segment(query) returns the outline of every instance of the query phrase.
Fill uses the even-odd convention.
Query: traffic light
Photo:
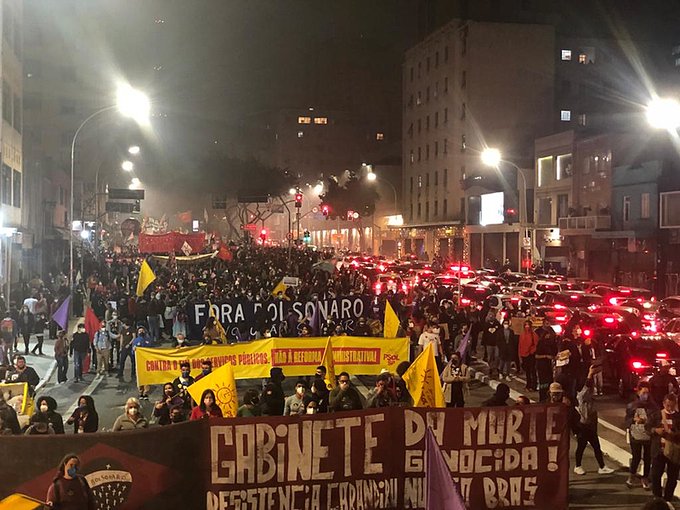
[[[330,208],[327,204],[323,204],[321,209],[324,217],[328,218],[330,212]]]
[[[347,220],[350,221],[354,218],[354,211],[350,210],[348,210],[347,213]]]
[[[309,244],[311,243],[311,233],[307,230],[305,230],[303,234],[303,239],[304,243]]]
[[[505,213],[505,222],[511,225],[515,222],[517,221],[517,213],[516,209],[512,208],[506,208]]]
[[[295,195],[295,206],[296,208],[300,208],[302,207],[302,203],[303,197],[302,193],[298,192]]]
[[[260,238],[262,242],[262,244],[264,244],[267,238],[267,234],[268,234],[267,230],[263,228],[260,232]]]

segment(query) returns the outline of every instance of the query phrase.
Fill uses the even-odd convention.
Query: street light
[[[132,155],[136,155],[140,153],[140,147],[136,145],[135,145],[128,147],[128,152]]]
[[[384,183],[385,183],[392,189],[394,197],[394,211],[396,215],[398,212],[398,201],[396,188],[394,186],[389,180],[381,178],[379,179],[378,175],[372,170],[372,165],[363,165],[369,169],[366,175],[366,179],[370,182],[375,182],[379,180]]]
[[[659,129],[665,129],[669,131],[676,131],[680,126],[680,102],[671,98],[655,98],[647,107],[646,112],[647,122],[653,127]]]
[[[85,118],[76,130],[73,137],[71,145],[70,178],[70,214],[69,218],[70,224],[69,241],[69,281],[72,291],[74,282],[73,275],[74,268],[73,259],[73,242],[74,200],[74,181],[75,151],[78,135],[88,122],[104,113],[117,109],[125,116],[132,118],[140,124],[145,125],[149,124],[150,104],[149,98],[142,92],[134,89],[128,85],[124,85],[118,88],[116,96],[116,104],[111,105],[101,108]]]
[[[319,182],[314,186],[313,190],[316,195],[320,195],[323,192],[324,188],[323,183]]]
[[[481,152],[481,158],[484,165],[491,167],[498,167],[501,161],[501,154],[499,150],[494,148],[488,148]]]
[[[369,170],[366,177],[368,181],[372,182],[376,181],[377,177],[377,176],[374,172],[370,171]]]
[[[292,195],[296,195],[297,191],[297,189],[292,187],[289,190],[289,194]]]
[[[129,172],[133,170],[134,169],[134,165],[132,161],[127,160],[122,162],[121,167],[124,171],[128,171]]]

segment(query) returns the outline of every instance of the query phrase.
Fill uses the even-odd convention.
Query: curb
[[[39,383],[36,387],[35,389],[36,395],[39,390],[40,390],[47,384],[53,375],[57,367],[57,363],[54,359],[48,370],[44,378],[41,379]]]

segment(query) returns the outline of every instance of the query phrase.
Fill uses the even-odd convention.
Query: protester
[[[262,410],[262,415],[273,416],[279,416],[283,415],[285,404],[285,396],[281,385],[285,377],[281,368],[279,367],[272,367],[270,370],[270,378],[264,389],[261,400],[263,405]]]
[[[643,461],[643,474],[640,480],[642,487],[646,490],[650,490],[651,448],[651,436],[646,428],[647,420],[659,410],[650,398],[650,390],[648,382],[639,382],[636,392],[636,397],[627,406],[626,410],[625,423],[628,433],[632,456],[629,469],[629,476],[625,483],[632,489],[638,477],[637,473],[640,461]]]
[[[223,415],[221,410],[216,403],[215,395],[212,389],[205,389],[201,396],[200,403],[192,409],[190,420],[196,420],[206,418],[222,417]]]
[[[99,419],[95,406],[93,398],[89,395],[81,395],[78,400],[78,406],[69,418],[66,423],[74,426],[74,434],[87,433],[93,433],[98,431]]]
[[[23,435],[55,435],[54,429],[52,425],[48,420],[46,416],[40,413],[36,413],[32,415],[29,421],[29,425]]]
[[[135,337],[131,344],[131,352],[132,370],[133,378],[136,378],[135,369],[135,353],[137,348],[148,348],[153,346],[153,343],[151,339],[148,335],[145,328],[142,326],[137,329],[137,337]],[[148,392],[151,388],[148,386],[142,385],[138,387],[140,399],[148,399]]]
[[[482,334],[482,345],[484,348],[484,357],[489,367],[489,376],[493,378],[498,376],[499,366],[499,344],[501,341],[502,333],[499,328],[500,326],[497,320],[493,319],[487,323]]]
[[[212,362],[210,359],[206,359],[201,362],[201,372],[195,379],[195,381],[197,381],[208,375],[212,372]]]
[[[96,351],[98,372],[101,375],[107,375],[110,369],[109,360],[112,345],[110,335],[107,329],[107,325],[105,321],[102,321],[99,330],[94,334],[93,345]]]
[[[366,404],[366,408],[373,408],[390,407],[396,404],[398,399],[397,398],[395,381],[389,372],[382,372],[376,379],[375,386],[369,393]]]
[[[77,473],[80,467],[80,460],[76,454],[67,454],[61,461],[57,469],[57,473],[48,490],[46,498],[46,505],[51,508],[69,510],[95,510],[97,507],[94,495],[85,477]]]
[[[537,381],[539,396],[539,402],[547,402],[550,398],[549,389],[553,380],[553,362],[557,354],[557,343],[555,333],[551,327],[543,328],[538,336],[538,341],[535,354]]]
[[[499,383],[496,388],[495,393],[488,399],[482,403],[482,407],[507,406],[507,401],[510,396],[510,389],[508,385],[504,383]]]
[[[549,403],[563,403],[564,396],[564,392],[562,387],[560,383],[555,382],[550,384],[549,389]]]
[[[67,381],[68,363],[69,342],[66,336],[66,332],[62,330],[57,332],[57,337],[54,344],[54,355],[57,366],[57,382],[60,384]]]
[[[9,311],[6,310],[4,318],[0,322],[0,334],[5,346],[5,358],[7,358],[7,351],[11,352],[16,351],[16,347],[19,331],[17,323],[10,315]]]
[[[356,410],[361,410],[363,407],[360,394],[357,390],[350,385],[350,375],[346,372],[341,372],[338,377],[338,386],[332,390],[329,396],[329,410],[332,412]]]
[[[532,402],[530,400],[527,396],[523,395],[519,395],[516,400],[516,405],[525,406],[523,405],[528,405]]]
[[[73,338],[69,348],[74,361],[74,382],[83,382],[83,376],[84,364],[90,348],[90,340],[88,335],[85,331],[85,325],[82,323],[77,325],[77,331],[73,336]]]
[[[503,318],[501,334],[498,337],[498,343],[499,367],[500,374],[499,379],[502,380],[505,378],[505,380],[512,381],[511,366],[517,354],[517,338],[510,326],[510,322],[509,317]]]
[[[141,413],[139,400],[133,397],[127,399],[124,408],[124,413],[116,419],[111,431],[133,430],[148,427],[148,422],[144,416]]]
[[[35,327],[36,339],[37,343],[31,350],[31,354],[43,356],[44,331],[47,327],[47,321],[46,317],[44,313],[37,313],[35,316]]]
[[[444,385],[444,395],[447,407],[465,407],[465,394],[469,392],[468,385],[470,378],[468,372],[468,366],[461,362],[461,358],[459,352],[454,352],[451,356],[449,362],[446,366],[441,374],[441,379]]]
[[[651,398],[655,403],[658,408],[662,407],[665,396],[671,392],[677,395],[680,391],[680,387],[675,376],[670,374],[670,364],[663,362],[659,370],[651,377],[649,381]]]
[[[35,369],[27,365],[24,356],[17,356],[15,360],[15,365],[13,369],[7,377],[8,381],[15,383],[27,383],[29,388],[29,395],[34,397],[36,388],[40,382],[40,378]]]
[[[6,402],[2,393],[0,393],[0,435],[16,435],[21,434],[21,428],[16,411],[13,407]]]
[[[661,497],[668,502],[672,501],[680,469],[680,414],[678,410],[677,398],[675,394],[667,394],[663,400],[663,407],[651,415],[646,424],[646,428],[651,437],[651,477],[652,493],[657,497]],[[667,474],[666,483],[662,492],[662,477],[665,472]]]
[[[431,344],[433,349],[435,359],[439,373],[443,368],[443,363],[442,359],[443,355],[443,350],[439,333],[440,329],[434,322],[430,321],[418,340],[418,344],[421,348],[421,351]]]
[[[328,407],[330,391],[329,391],[325,381],[322,377],[316,376],[312,382],[311,389],[311,393],[315,398],[317,402],[317,412],[322,413],[328,412]]]
[[[106,331],[108,334],[111,344],[109,363],[110,368],[120,364],[121,336],[123,325],[120,319],[118,312],[114,310],[111,314],[111,318],[106,323]]]
[[[578,412],[580,416],[580,420],[575,431],[577,436],[577,446],[575,454],[575,464],[574,473],[578,475],[584,475],[586,472],[582,465],[583,454],[588,443],[592,446],[599,467],[598,474],[610,474],[615,471],[611,468],[606,466],[604,460],[597,431],[598,423],[598,414],[594,404],[593,394],[594,394],[593,368],[591,367],[588,372],[586,380],[583,387],[577,395],[578,407]]]
[[[524,322],[522,331],[519,337],[518,353],[521,361],[522,369],[526,375],[526,384],[525,389],[528,391],[537,391],[538,387],[536,368],[536,354],[538,343],[538,335],[532,328],[532,322],[528,320]]]
[[[126,361],[129,357],[131,361],[131,368],[132,378],[135,378],[135,373],[134,360],[132,352],[132,344],[135,338],[133,331],[130,327],[128,320],[122,321],[121,332],[119,339],[120,347],[120,360],[118,364],[118,372],[117,377],[119,380],[123,380]]]
[[[305,407],[303,402],[306,391],[306,384],[302,381],[297,381],[295,388],[295,393],[287,398],[286,398],[284,406],[283,416],[297,415],[301,415],[305,413]]]
[[[172,383],[174,390],[174,395],[182,399],[183,404],[181,404],[186,411],[190,411],[192,402],[191,396],[189,394],[188,387],[196,381],[190,374],[191,372],[191,364],[187,361],[182,361],[180,364],[180,375],[174,379]]]
[[[64,425],[62,416],[56,412],[57,407],[57,403],[55,399],[49,396],[43,396],[36,399],[35,412],[33,416],[40,415],[44,416],[47,421],[53,428],[56,434],[65,434]]]
[[[25,304],[22,308],[17,321],[20,333],[23,338],[25,350],[25,355],[29,355],[29,349],[30,337],[34,330],[34,315],[29,310],[29,306]],[[15,351],[17,347],[15,343]]]
[[[261,412],[259,408],[259,398],[257,390],[251,388],[245,391],[242,405],[238,408],[237,413],[237,417],[251,417],[260,416]]]
[[[158,400],[154,406],[153,415],[159,425],[167,425],[171,423],[170,413],[172,408],[177,407],[181,407],[184,402],[181,398],[175,395],[175,388],[173,382],[163,384],[163,393],[159,401]]]

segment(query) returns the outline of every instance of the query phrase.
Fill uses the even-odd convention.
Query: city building
[[[480,22],[455,19],[434,32],[417,45],[407,51],[403,65],[402,210],[404,225],[399,231],[404,252],[430,256],[435,254],[469,260],[472,255],[476,266],[509,258],[518,268],[524,233],[517,222],[509,226],[503,211],[525,205],[519,203],[516,168],[529,168],[532,159],[534,138],[551,130],[553,103],[555,29],[549,25]],[[505,161],[497,169],[484,167],[480,155],[489,146],[501,150]],[[482,194],[498,192],[499,180],[504,180],[502,200],[483,200],[494,211],[479,211]],[[478,213],[494,218],[481,225],[476,219]],[[531,202],[530,185],[527,181],[527,202]],[[477,179],[485,182],[484,186],[478,186]]]

